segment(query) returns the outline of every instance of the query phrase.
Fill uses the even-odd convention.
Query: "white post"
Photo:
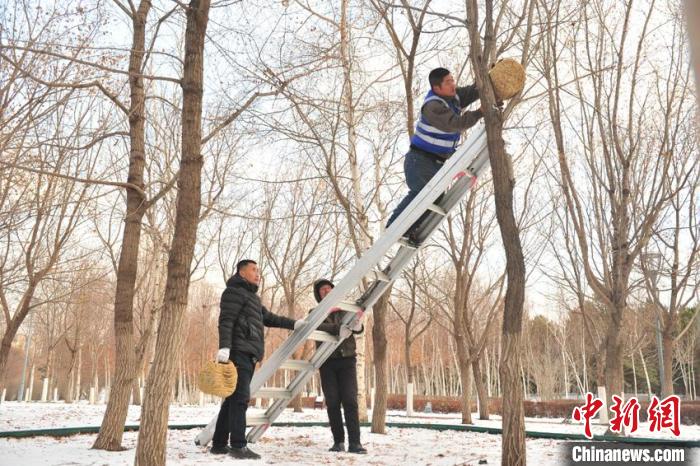
[[[33,397],[33,392],[35,367],[36,366],[32,365],[30,373],[30,381],[28,389],[26,392],[25,401],[31,401]]]
[[[55,402],[59,401],[58,396],[58,389],[59,388],[55,387],[53,393],[53,401]]]
[[[609,423],[608,412],[607,400],[606,395],[606,388],[603,386],[598,386],[598,399],[603,402],[603,404],[599,412],[600,413],[599,418],[599,423],[602,425],[606,425]]]
[[[82,361],[82,348],[79,346],[78,351],[77,359],[78,359],[77,365],[76,378],[76,382],[74,388],[75,389],[74,398],[75,401],[80,401],[81,391],[81,383]]]
[[[3,388],[2,393],[0,397],[0,403],[4,403],[6,398],[6,388]]]
[[[491,375],[491,366],[488,351],[488,349],[485,349],[485,354],[484,358],[486,362],[486,368],[487,390],[487,397],[491,398],[492,394],[492,389],[491,384],[492,386]]]
[[[90,387],[89,398],[89,403],[92,405],[96,404],[95,387]]]
[[[259,409],[262,408],[262,399],[260,398],[256,398],[255,406]]]
[[[565,354],[562,350],[562,360],[564,372],[564,382],[563,380],[564,388],[564,398],[568,400],[569,394],[569,387],[568,376],[567,363],[565,355]]]
[[[46,378],[43,378],[42,390],[41,401],[45,403],[48,399],[48,385],[49,380],[48,377],[44,377]]]
[[[409,417],[414,415],[414,408],[413,397],[414,385],[412,382],[407,384],[407,398],[406,413]]]

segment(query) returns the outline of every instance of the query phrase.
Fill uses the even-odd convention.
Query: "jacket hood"
[[[324,285],[330,285],[334,289],[334,285],[330,280],[326,279],[320,279],[316,281],[315,280],[313,287],[314,296],[317,302],[320,302],[321,300],[319,292],[320,288]]]
[[[249,282],[237,273],[230,277],[226,284],[227,287],[241,287],[250,291],[257,294],[258,289],[258,285]]]

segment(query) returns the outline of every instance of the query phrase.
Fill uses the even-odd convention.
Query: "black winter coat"
[[[329,359],[352,357],[356,357],[356,342],[354,336],[356,334],[361,334],[364,330],[364,325],[360,331],[355,332],[343,341],[339,346],[329,357]],[[345,314],[345,311],[336,311],[330,313],[317,330],[326,332],[336,336],[340,334],[341,323]],[[313,287],[314,295],[317,302],[321,301],[319,290],[323,284],[327,284],[334,285],[328,280],[323,279],[315,282]],[[317,349],[323,342],[316,342]],[[313,311],[312,308],[309,312]]]
[[[356,342],[354,336],[356,334],[360,334],[364,331],[364,327],[358,332],[353,331],[351,335],[342,342],[339,346],[328,358],[331,359],[349,357],[356,357]],[[337,311],[329,314],[328,316],[318,328],[321,331],[327,332],[333,335],[338,336],[340,332],[341,323],[345,313],[345,311]],[[317,348],[323,343],[317,341],[316,344]]]
[[[262,305],[260,298],[257,294],[258,286],[247,282],[240,275],[236,274],[228,280],[226,289],[221,296],[219,323],[218,327],[219,333],[219,348],[230,348],[231,352],[240,352],[248,354],[259,361],[264,357],[264,326],[293,329],[295,321],[285,317],[274,314]]]

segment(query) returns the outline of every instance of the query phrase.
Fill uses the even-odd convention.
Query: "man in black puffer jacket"
[[[286,328],[291,330],[305,324],[302,320],[295,321],[272,313],[263,306],[257,293],[260,280],[258,265],[250,259],[238,262],[236,274],[227,281],[227,287],[221,297],[219,323],[219,350],[216,361],[224,363],[230,360],[235,364],[238,374],[237,384],[234,393],[224,400],[219,413],[212,442],[211,454],[227,454],[240,459],[259,459],[259,455],[248,448],[245,436],[246,424],[246,412],[250,398],[250,384],[256,363],[263,359],[264,351],[264,326]],[[227,446],[230,437],[230,446]]]
[[[349,329],[341,324],[345,313],[337,309],[331,312],[318,329],[338,336],[345,339],[320,368],[321,383],[334,442],[330,451],[337,452],[344,451],[344,431],[341,410],[341,404],[344,411],[349,443],[348,452],[362,454],[366,454],[367,450],[361,445],[357,396],[358,392],[356,366],[356,343],[353,334],[363,333],[364,329],[359,317],[356,321],[355,328]],[[334,285],[331,281],[324,279],[316,281],[313,286],[315,299],[318,303],[331,291]]]

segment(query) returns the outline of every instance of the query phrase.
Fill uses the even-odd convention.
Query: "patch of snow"
[[[488,465],[501,465],[501,436],[492,434],[422,429],[387,428],[387,435],[369,433],[369,428],[362,428],[362,441],[370,454],[360,456],[347,453],[331,453],[327,451],[332,443],[331,431],[325,427],[276,427],[272,426],[258,443],[250,446],[264,458],[257,461],[235,461],[236,465],[258,465],[262,464],[293,465],[305,464],[390,465],[404,464],[419,465],[478,465],[480,460],[486,460]],[[22,439],[0,439],[0,465],[133,465],[137,432],[126,432],[124,436],[123,446],[128,449],[121,452],[106,452],[91,449],[97,434],[57,438],[41,437]],[[7,402],[0,405],[0,430],[10,430],[89,426],[99,426],[105,409],[105,405],[92,405],[85,403],[27,403]],[[195,446],[193,440],[200,429],[168,431],[167,465],[219,465],[228,459],[208,453],[208,448]],[[526,439],[528,462],[540,466],[559,465],[563,463],[565,441],[543,439]],[[169,423],[174,424],[206,424],[218,410],[218,405],[196,406],[184,406],[173,405],[170,409]],[[453,414],[418,414],[407,418],[403,412],[389,411],[386,422],[426,424],[460,424],[461,416]],[[582,425],[564,424],[562,419],[526,418],[526,428],[531,431],[582,433]],[[325,410],[306,409],[303,413],[295,413],[289,408],[279,418],[279,422],[327,422]],[[700,426],[681,426],[681,438],[700,441]],[[474,420],[476,426],[501,427],[500,416],[482,422],[475,413]],[[140,412],[139,406],[130,406],[126,424],[138,424]],[[637,436],[649,437],[646,424],[641,424]],[[594,425],[594,433],[603,433],[606,427]],[[695,456],[700,458],[700,449],[694,449]]]

